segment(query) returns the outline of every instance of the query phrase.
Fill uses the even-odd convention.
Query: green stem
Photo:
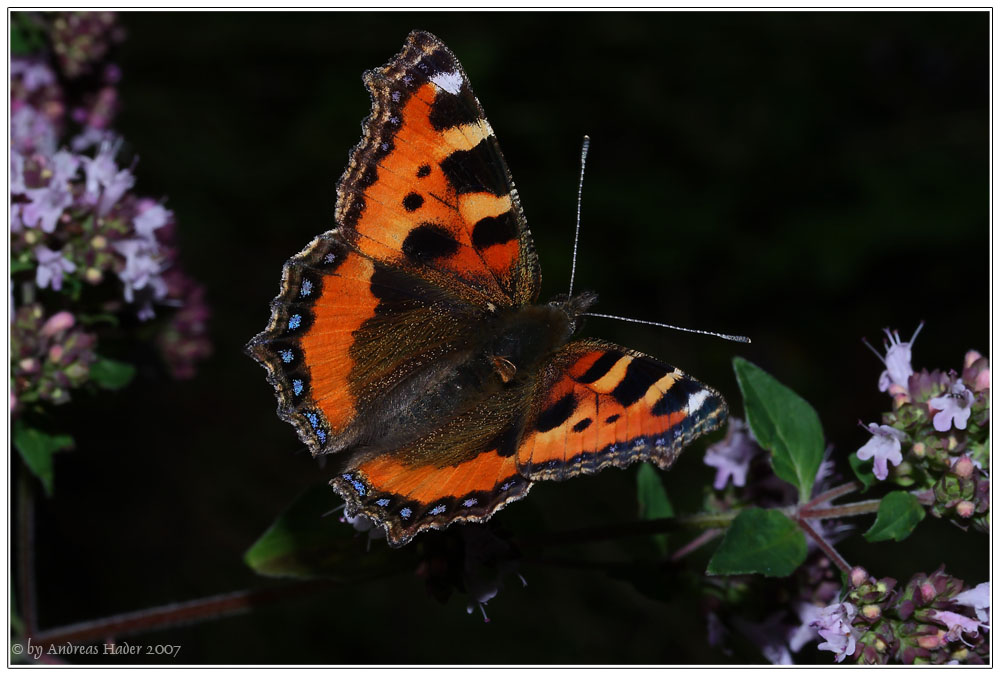
[[[881,503],[881,499],[875,499],[860,502],[823,508],[803,508],[798,511],[799,516],[805,519],[826,518],[835,518],[853,516],[870,513],[876,513]]]

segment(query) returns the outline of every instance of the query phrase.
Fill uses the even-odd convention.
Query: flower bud
[[[91,267],[93,268],[88,268],[85,272],[85,277],[86,281],[92,284],[99,284],[103,279],[103,273],[101,270]]]
[[[927,603],[934,599],[937,595],[937,591],[934,585],[929,582],[925,582],[920,585],[920,592],[923,602]]]
[[[942,643],[945,634],[944,630],[940,630],[938,633],[930,635],[920,636],[917,640],[917,644],[922,648],[933,650],[938,648]]]
[[[74,316],[70,312],[62,311],[57,313],[48,319],[43,326],[40,333],[44,336],[50,337],[67,330],[73,326],[75,322]]]
[[[879,618],[881,614],[881,608],[876,604],[869,604],[861,607],[861,612],[864,617],[869,620],[874,620]]]
[[[23,359],[19,361],[19,366],[21,370],[27,373],[34,373],[38,368],[38,362],[33,358],[28,357]]]
[[[106,248],[108,243],[106,238],[102,235],[98,235],[91,239],[91,246],[96,250],[102,250]]]
[[[868,577],[868,573],[863,567],[855,566],[850,572],[850,579],[852,586],[856,588],[859,587],[867,581]]]
[[[955,508],[958,515],[963,518],[970,518],[975,512],[975,504],[967,500],[965,500],[958,503]]]
[[[964,455],[956,461],[953,467],[953,472],[961,478],[966,479],[972,476],[974,469],[974,464],[968,456]]]
[[[29,246],[33,246],[40,240],[40,236],[36,230],[30,229],[25,231],[24,237],[25,241]]]
[[[53,362],[58,363],[62,357],[64,353],[64,348],[60,345],[53,345],[48,352],[48,356],[49,360]]]
[[[916,442],[912,447],[912,452],[916,457],[921,458],[926,454],[926,445],[922,442]]]
[[[964,367],[968,368],[981,358],[983,357],[978,351],[974,350],[969,350],[964,358]]]
[[[990,388],[990,369],[986,368],[981,371],[977,375],[974,381],[974,390],[978,392]]]

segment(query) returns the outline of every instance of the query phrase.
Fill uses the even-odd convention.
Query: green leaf
[[[783,577],[791,574],[806,558],[807,550],[805,537],[797,525],[780,511],[749,508],[740,513],[731,524],[723,540],[708,564],[707,573],[711,575],[728,575],[758,573],[771,577]]]
[[[53,454],[61,450],[72,448],[74,444],[72,437],[65,435],[50,435],[17,421],[14,426],[13,437],[13,443],[27,466],[43,485],[46,495],[52,496],[54,484]]]
[[[323,484],[306,490],[292,504],[260,537],[245,554],[244,561],[258,574],[273,577],[310,578],[323,577],[346,581],[359,581],[416,565],[413,559],[415,548],[392,550],[382,540],[369,543],[366,535],[359,535],[351,525],[340,521],[337,507],[342,504],[329,485]]]
[[[29,18],[23,14],[15,13],[11,15],[12,20],[10,34],[10,50],[12,55],[29,55],[42,49],[44,44],[40,28]]]
[[[745,413],[751,429],[759,445],[771,453],[771,461],[775,474],[798,488],[800,502],[808,501],[823,454],[823,432],[818,416],[812,406],[793,391],[750,362],[736,356],[733,361],[734,369],[744,400]]]
[[[35,269],[37,267],[37,263],[27,260],[11,259],[10,264],[10,274],[13,275],[23,271]]]
[[[129,384],[135,375],[135,367],[127,363],[99,356],[96,362],[91,364],[89,373],[92,380],[102,387],[113,390],[122,388]]]
[[[637,475],[638,516],[642,520],[649,520],[674,517],[674,510],[662,483],[660,475],[654,467],[648,463],[641,463]],[[667,536],[663,534],[658,534],[651,537],[660,553],[666,555],[668,551]]]
[[[873,473],[874,459],[864,460],[860,460],[855,452],[848,457],[848,462],[857,478],[863,485],[863,489],[866,490],[876,483],[876,478]]]
[[[925,516],[925,510],[916,497],[904,491],[895,491],[886,495],[880,503],[875,523],[863,536],[870,542],[875,542],[891,539],[901,541],[910,535],[916,526]]]

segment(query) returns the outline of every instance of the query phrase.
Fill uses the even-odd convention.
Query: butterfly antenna
[[[571,273],[571,277],[569,287],[569,296],[572,297],[575,275],[575,270],[577,257],[578,243],[581,222],[582,206],[582,190],[586,161],[589,149],[590,141],[589,136],[585,135],[583,139],[581,154],[581,166],[578,193],[576,227],[573,250]]]
[[[749,344],[751,341],[749,337],[681,327],[658,322],[637,319],[605,314],[586,312],[588,313],[581,313],[585,316],[612,319],[634,323],[654,326],[686,332],[718,337],[730,341]]]

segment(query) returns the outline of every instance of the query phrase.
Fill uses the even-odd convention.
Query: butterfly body
[[[338,187],[337,224],[286,263],[268,327],[248,344],[248,352],[264,365],[279,398],[278,414],[293,424],[314,455],[332,456],[338,469],[330,484],[347,502],[348,514],[363,513],[386,527],[389,544],[400,547],[422,530],[464,521],[484,521],[507,503],[525,496],[534,481],[567,478],[646,459],[668,468],[686,443],[723,423],[727,407],[719,394],[672,367],[640,353],[594,339],[571,340],[580,316],[597,300],[590,292],[536,305],[541,273],[518,197],[492,131],[457,59],[432,35],[414,31],[393,61],[364,75],[374,103],[364,134]]]

